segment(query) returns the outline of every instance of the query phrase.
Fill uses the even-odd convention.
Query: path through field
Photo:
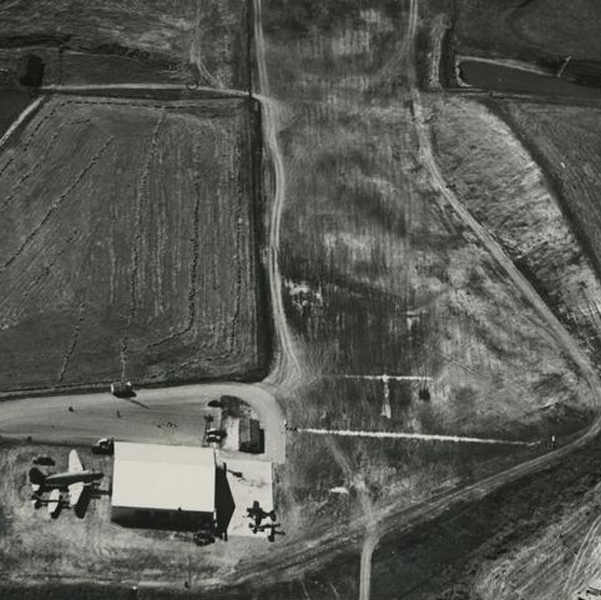
[[[283,306],[282,295],[283,284],[279,266],[279,255],[281,220],[286,193],[286,179],[283,159],[278,139],[279,125],[281,121],[281,106],[269,97],[269,82],[266,65],[265,46],[262,23],[261,0],[253,0],[254,33],[259,81],[259,95],[255,96],[261,103],[262,109],[263,143],[273,166],[274,182],[272,215],[271,213],[268,247],[268,265],[273,317],[277,340],[276,355],[269,381],[283,390],[293,388],[302,378],[301,367],[295,353],[294,344]]]

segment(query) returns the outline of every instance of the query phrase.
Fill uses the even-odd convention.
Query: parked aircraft
[[[275,521],[276,517],[275,511],[266,511],[260,507],[259,501],[254,500],[252,507],[247,507],[247,517],[253,519],[253,523],[249,524],[249,526],[253,531],[253,533],[257,533],[258,531],[262,531],[262,521],[269,517],[271,521]]]
[[[274,521],[271,522],[264,525],[260,525],[256,530],[263,532],[269,530],[270,531],[267,537],[270,542],[274,542],[276,535],[286,535],[283,531],[278,530],[280,524]],[[253,532],[256,533],[256,532],[253,528]]]
[[[29,480],[34,494],[33,501],[47,504],[51,513],[51,502],[57,505],[61,503],[60,492],[68,492],[70,507],[76,506],[86,486],[93,485],[104,477],[104,473],[84,469],[76,450],[71,450],[68,463],[68,471],[54,474],[45,474],[37,467],[32,467],[29,472]],[[41,497],[45,492],[50,492],[49,500],[44,501]]]

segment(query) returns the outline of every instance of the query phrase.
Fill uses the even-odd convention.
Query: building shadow
[[[221,536],[223,539],[227,539],[227,531],[233,515],[236,506],[234,500],[228,480],[227,475],[227,465],[216,468],[216,505],[217,535]]]

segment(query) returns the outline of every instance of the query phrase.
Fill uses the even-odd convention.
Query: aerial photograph
[[[0,0],[0,600],[593,600],[601,597],[601,1],[590,0]]]

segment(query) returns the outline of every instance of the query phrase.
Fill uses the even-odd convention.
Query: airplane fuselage
[[[54,488],[59,488],[66,487],[72,484],[81,482],[87,484],[98,481],[104,477],[104,473],[93,471],[83,471],[71,473],[68,472],[45,476],[42,486],[47,489]]]

